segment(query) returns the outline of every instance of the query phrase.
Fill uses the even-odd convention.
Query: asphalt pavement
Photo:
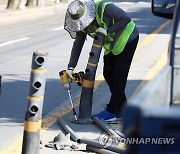
[[[62,117],[73,130],[81,137],[85,137],[91,139],[98,139],[102,136],[104,132],[100,128],[95,125],[91,123],[87,124],[76,124],[72,122],[74,119],[70,104],[64,104],[49,112],[43,118],[42,124],[41,139],[41,145],[40,154],[49,154],[62,153],[66,154],[73,153],[86,153],[86,144],[78,144],[75,142],[70,141],[69,137],[67,136],[68,140],[67,141],[68,146],[63,150],[57,150],[54,148],[44,146],[54,139],[60,132],[64,132],[62,128],[58,123],[57,120],[58,117]],[[150,34],[159,26],[157,20],[151,18],[152,16],[149,10],[150,8],[150,2],[141,1],[143,8],[149,16],[149,20],[151,19],[155,21],[153,24],[149,21],[149,25],[152,24],[150,28],[148,33],[145,29],[145,26],[139,26],[140,31],[140,39],[139,48],[137,54],[135,55],[130,74],[129,74],[127,86],[127,90],[126,90],[128,98],[135,92],[138,86],[145,78],[147,73],[152,69],[154,65],[166,48],[166,46],[162,48],[160,52],[155,52],[158,45],[159,40],[164,38],[164,44],[168,44],[169,32],[170,27],[163,29],[162,34],[157,40],[152,40],[152,45],[148,45],[149,41],[142,42]],[[0,13],[0,24],[8,25],[14,23],[26,20],[33,20],[38,17],[49,16],[57,13],[58,11],[60,21],[63,21],[67,4],[68,3],[60,3],[53,6],[48,6],[41,8],[37,8],[22,10],[16,10],[12,12],[8,12],[4,11]],[[92,114],[97,113],[103,109],[106,105],[109,99],[110,95],[107,85],[104,81],[102,75],[98,75],[96,80],[93,98],[93,105]],[[14,141],[10,143],[10,145],[0,152],[0,154],[5,154],[20,153],[22,145],[22,136],[20,137],[15,136]],[[80,96],[79,89],[76,92],[76,88],[73,92],[77,94],[73,97],[74,104],[76,104],[76,110],[78,113],[78,108]],[[134,0],[127,3],[123,1],[121,2],[130,8],[133,8],[133,5],[139,1]],[[121,132],[121,121],[117,121],[117,123],[111,125],[115,128]],[[77,149],[73,150],[69,145],[73,145],[77,146]],[[130,9],[129,13],[133,15],[136,11]],[[138,25],[139,25],[141,21],[134,17]],[[162,24],[166,21],[160,18],[161,24]],[[140,8],[139,15],[143,16]],[[145,60],[140,59],[145,56]],[[153,50],[153,55],[151,54]],[[63,22],[61,23],[63,26]],[[149,49],[151,46],[151,50]],[[53,95],[53,93],[50,94]]]

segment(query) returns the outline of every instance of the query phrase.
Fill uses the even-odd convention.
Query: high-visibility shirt
[[[110,51],[115,55],[117,55],[122,52],[125,46],[128,41],[129,38],[135,27],[135,23],[131,20],[125,27],[124,30],[120,33],[116,32],[112,33],[109,35],[105,37],[104,44],[103,46],[105,50],[105,55],[109,53]],[[95,2],[96,10],[96,20],[99,26],[104,28],[104,29],[108,30],[109,27],[108,26],[104,21],[104,11],[107,5],[111,4],[113,2],[104,1],[100,0],[96,0]],[[94,24],[93,33],[92,30],[92,26],[91,29],[91,33],[88,34],[92,37],[94,37],[97,28]],[[114,19],[112,19],[112,25],[114,25]],[[87,27],[88,28],[91,26]],[[88,29],[87,30],[88,32]]]
[[[114,4],[112,3],[110,3],[106,5],[103,12],[103,21],[107,26],[107,30],[109,34],[105,39],[106,44],[108,44],[109,35],[113,35],[114,34],[115,39],[119,37],[122,33],[126,26],[131,20],[131,19],[126,12]],[[87,34],[91,36],[94,32],[95,35],[95,32],[98,27],[103,27],[97,23],[96,19],[83,31],[85,32],[80,31],[76,33],[76,37],[71,51],[71,56],[69,62],[68,67],[73,67],[75,68],[77,64],[79,58],[85,41]],[[134,40],[139,34],[137,29],[136,26],[128,39],[128,43]],[[111,41],[110,46],[110,50],[106,50],[105,48],[105,54],[109,53],[114,45],[114,43],[117,41]],[[101,6],[103,5],[104,0],[103,1],[103,2],[100,2],[98,6],[99,10],[101,10]],[[114,18],[114,23],[112,23],[112,22]]]

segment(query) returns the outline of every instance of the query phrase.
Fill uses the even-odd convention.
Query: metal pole
[[[107,128],[108,126],[110,130],[111,129],[113,131],[122,138],[125,138],[125,135],[121,132],[112,127],[110,124],[103,119],[100,120],[105,124],[106,124]]]
[[[121,148],[116,145],[112,144],[106,147],[103,147],[98,140],[89,139],[85,138],[82,138],[77,140],[78,143],[82,143],[92,146],[99,148],[101,148],[113,151],[119,153],[125,153],[125,149],[123,148]]]
[[[41,123],[42,115],[43,100],[44,96],[45,82],[45,78],[46,66],[45,64],[46,60],[46,56],[49,54],[46,52],[38,51],[33,53],[30,79],[28,100],[26,114],[25,113],[24,130],[23,143],[22,150],[22,154],[39,154],[40,134]]]
[[[89,57],[83,80],[83,82],[81,94],[79,110],[79,123],[88,123],[90,122],[92,107],[93,91],[95,79],[96,72],[100,56],[102,48],[102,47],[104,40],[104,34],[98,32],[94,38],[93,44],[91,50],[90,54],[89,52]]]
[[[121,148],[116,145],[110,145],[107,147],[103,147],[100,142],[101,141],[91,139],[83,138],[82,138],[77,135],[76,134],[66,123],[62,118],[58,118],[58,121],[60,125],[64,130],[67,133],[69,133],[73,140],[77,142],[78,143],[82,143],[92,146],[99,148],[106,149],[119,153],[121,153],[125,152],[125,149],[123,148]]]
[[[173,26],[172,31],[172,35],[171,35],[169,51],[170,55],[169,59],[170,63],[171,68],[172,66],[171,77],[171,82],[170,89],[171,87],[170,96],[170,105],[177,104],[180,102],[180,92],[179,88],[180,82],[179,80],[180,76],[180,70],[179,57],[180,59],[179,52],[179,40],[178,27],[180,15],[179,11],[180,7],[180,1],[177,1],[176,4],[176,6],[173,17],[173,21],[172,26]]]
[[[0,95],[1,97],[1,93],[2,83],[2,76],[0,74]]]
[[[78,120],[76,112],[75,107],[73,103],[70,90],[67,90],[69,97],[71,106],[72,106],[73,113],[75,120],[75,122],[78,122]]]
[[[66,123],[63,119],[64,118],[58,118],[58,122],[62,128],[63,128],[66,133],[70,134],[70,135],[75,142],[78,142],[76,141],[80,139],[81,138],[77,135],[76,134]]]
[[[87,145],[86,148],[87,151],[90,151],[102,154],[118,154],[118,153],[108,150],[99,148],[92,146]]]
[[[95,123],[102,129],[107,133],[113,135],[115,137],[119,138],[120,137],[119,134],[118,136],[116,132],[106,125],[103,121],[96,117],[92,117]]]

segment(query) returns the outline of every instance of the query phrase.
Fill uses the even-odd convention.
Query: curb
[[[61,11],[65,11],[65,10],[67,7],[68,3],[62,2],[63,3],[53,5],[51,6],[37,7],[31,8],[27,8],[24,10],[17,10],[19,9],[10,11],[9,10],[1,11],[0,14],[0,23],[4,23],[5,21],[12,20],[14,21],[15,20],[17,21],[22,20],[26,18],[27,20],[33,16],[33,17],[37,17],[47,15],[52,15],[57,13]]]

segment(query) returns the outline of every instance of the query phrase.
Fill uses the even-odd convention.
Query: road
[[[20,135],[22,135],[24,118],[27,100],[29,81],[31,66],[32,52],[39,50],[43,50],[48,52],[48,64],[46,76],[46,85],[43,109],[43,117],[47,116],[64,104],[69,102],[67,93],[60,84],[58,73],[61,70],[66,69],[68,62],[73,41],[68,34],[63,28],[63,23],[66,5],[64,5],[56,14],[43,16],[39,17],[37,16],[27,19],[9,22],[5,22],[0,25],[0,72],[3,81],[0,102],[0,151],[7,147],[10,143]],[[146,75],[167,48],[171,27],[171,23],[161,29],[163,30],[155,31],[168,20],[162,18],[156,17],[151,14],[150,6],[150,2],[144,1],[131,0],[130,2],[121,1],[116,4],[128,12],[135,22],[136,23],[140,33],[140,37],[139,46],[133,60],[127,84],[126,91],[128,98],[132,95],[142,80],[144,80]],[[76,68],[76,71],[84,70],[86,66],[89,52],[91,48],[92,39],[88,38],[85,44],[78,64]],[[72,88],[73,99],[79,94],[81,89],[73,83]],[[101,57],[97,72],[97,77],[102,74],[103,63],[102,56]],[[102,84],[107,85],[103,82]]]

